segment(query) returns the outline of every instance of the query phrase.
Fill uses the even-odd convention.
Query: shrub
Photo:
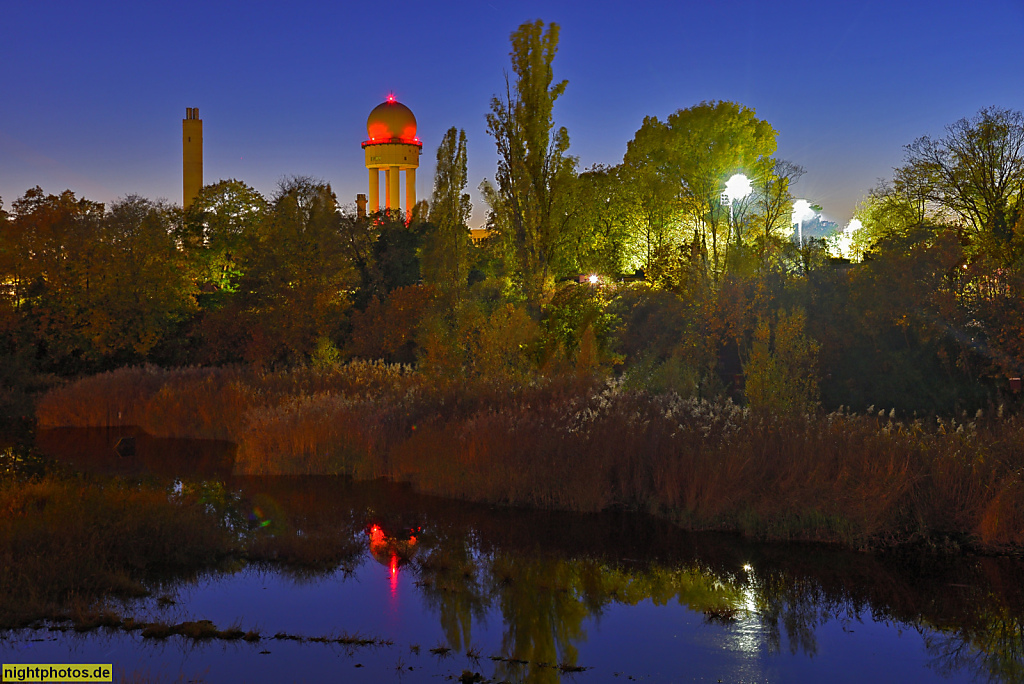
[[[759,320],[754,335],[750,356],[744,367],[746,397],[751,407],[785,413],[814,411],[818,401],[817,364],[818,344],[805,333],[805,313],[797,307],[790,314],[780,310],[774,332],[766,319]]]

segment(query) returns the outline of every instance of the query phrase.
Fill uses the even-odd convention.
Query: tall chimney
[[[199,108],[186,108],[186,116],[183,120],[183,206],[188,209],[203,186],[203,144],[202,121],[199,117]]]

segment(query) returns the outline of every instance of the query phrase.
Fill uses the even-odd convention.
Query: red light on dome
[[[393,93],[389,93],[387,100],[389,102],[393,102],[395,101],[395,97]]]

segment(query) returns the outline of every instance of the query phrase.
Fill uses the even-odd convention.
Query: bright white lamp
[[[810,203],[804,199],[798,199],[793,203],[792,222],[798,224],[798,240],[801,248],[803,247],[802,232],[802,225],[803,221],[808,220],[814,217],[816,213],[811,207]]]

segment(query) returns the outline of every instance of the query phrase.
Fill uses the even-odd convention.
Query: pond
[[[17,630],[0,636],[0,662],[9,663],[110,663],[130,681],[575,682],[834,682],[1020,681],[1024,673],[1024,567],[1013,559],[909,553],[871,555],[813,545],[752,543],[731,535],[689,533],[656,518],[633,513],[573,514],[483,506],[422,496],[399,484],[330,478],[231,478],[231,446],[214,442],[152,439],[133,431],[41,431],[38,449],[79,469],[167,479],[169,488],[200,485],[211,491],[210,505],[221,514],[278,536],[281,562],[244,564],[160,583],[149,597],[119,602],[116,609],[139,620],[172,624],[208,620],[216,626],[261,634],[258,640],[147,638],[138,631]],[[134,437],[132,456],[118,456],[112,447],[124,436]]]

